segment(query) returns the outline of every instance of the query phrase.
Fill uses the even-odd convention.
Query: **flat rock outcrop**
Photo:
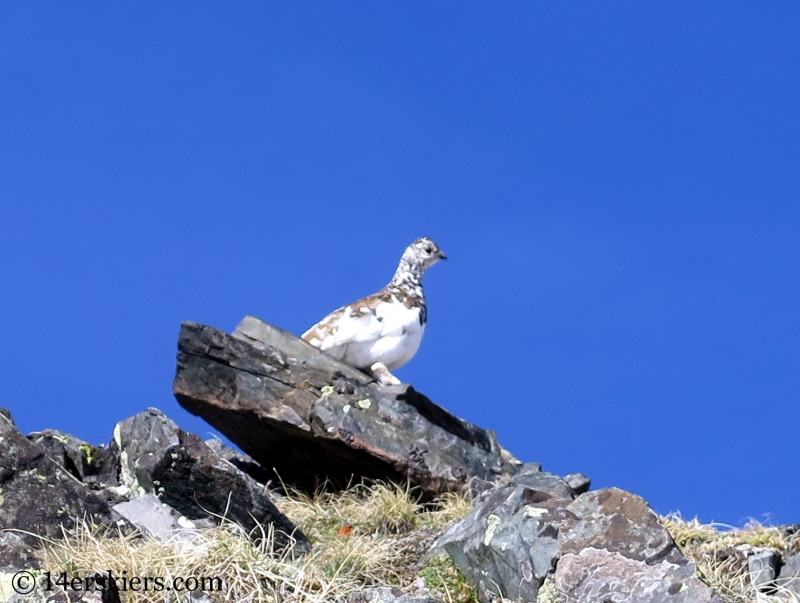
[[[230,335],[208,326],[187,322],[182,324],[178,344],[177,370],[172,390],[180,404],[190,412],[202,417],[264,467],[274,471],[282,482],[311,491],[324,483],[342,487],[362,478],[408,482],[428,495],[459,489],[473,476],[492,481],[499,476],[514,474],[518,465],[498,444],[494,433],[479,428],[449,413],[409,386],[380,386],[365,374],[330,357],[296,337],[250,316]]]

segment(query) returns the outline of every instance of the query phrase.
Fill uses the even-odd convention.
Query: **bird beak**
[[[446,261],[447,257],[443,252],[439,251],[439,258]]]

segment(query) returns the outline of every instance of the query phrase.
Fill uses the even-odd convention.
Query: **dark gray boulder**
[[[525,486],[532,490],[538,492],[537,497],[545,497],[566,500],[571,500],[574,496],[571,488],[564,478],[547,472],[542,471],[540,463],[524,463],[520,468],[516,474],[512,477],[508,483],[509,486]]]
[[[39,539],[25,532],[49,538],[58,538],[62,536],[62,526],[69,529],[75,526],[75,520],[85,520],[98,525],[111,522],[111,512],[106,502],[88,489],[60,465],[49,458],[44,447],[29,440],[15,427],[8,411],[0,408],[0,527],[17,529],[24,542],[29,545],[39,545]]]
[[[507,485],[482,493],[468,516],[448,529],[434,545],[433,554],[447,553],[475,587],[484,602],[501,598],[534,602],[546,577],[552,576],[557,594],[563,601],[586,603],[680,602],[721,603],[722,599],[696,577],[696,567],[682,555],[657,516],[640,497],[615,488],[605,489],[574,496],[575,491],[585,488],[586,478],[569,480],[541,471],[537,464],[523,466]]]
[[[274,531],[276,549],[283,550],[291,546],[293,552],[299,554],[310,550],[310,545],[304,534],[274,506],[265,487],[227,461],[221,458],[196,435],[184,431],[157,409],[150,408],[118,424],[114,432],[114,443],[119,450],[120,464],[120,480],[131,492],[134,498],[150,492],[190,521],[210,518],[217,522],[224,517],[242,526],[253,538],[258,539],[272,527]]]
[[[114,490],[119,485],[118,476],[119,459],[115,447],[95,446],[72,435],[58,430],[47,429],[42,431],[32,433],[27,436],[29,440],[44,447],[48,457],[100,496],[110,504],[114,504],[120,501],[120,494]]]
[[[64,432],[52,429],[32,433],[27,436],[29,440],[42,446],[49,457],[82,482],[88,475],[94,474],[94,461],[91,444]]]
[[[566,600],[584,603],[658,603],[662,602],[723,603],[723,599],[696,577],[696,570],[693,564],[678,565],[665,561],[651,565],[643,561],[630,558],[617,552],[589,547],[578,552],[564,555],[559,560],[555,578],[556,591]]]
[[[617,488],[606,488],[581,495],[567,507],[570,517],[559,537],[560,554],[577,553],[586,548],[604,549],[613,552],[618,552],[629,558],[652,564],[665,560],[675,563],[685,563],[684,558],[659,518],[641,497]]]
[[[434,403],[408,386],[380,386],[365,374],[330,357],[300,339],[250,316],[230,335],[213,328],[189,322],[182,324],[178,344],[177,370],[173,390],[179,403],[191,413],[201,416],[265,468],[269,469],[284,482],[310,491],[325,483],[341,488],[361,478],[409,482],[427,496],[459,489],[473,476],[492,481],[499,475],[515,473],[517,461],[498,445],[495,434],[465,422]]]
[[[434,545],[434,554],[448,553],[455,564],[476,587],[482,600],[487,601],[499,598],[534,602],[545,577],[553,572],[558,556],[558,536],[560,527],[567,518],[565,508],[573,499],[572,491],[563,478],[539,470],[539,464],[529,464],[522,467],[508,485],[491,490],[485,498],[478,503],[469,515],[449,528]]]
[[[762,592],[769,592],[774,590],[774,581],[778,574],[781,562],[781,556],[778,550],[772,549],[767,549],[750,554],[747,558],[748,571],[751,582],[756,589]]]
[[[781,568],[775,583],[778,588],[787,590],[793,593],[800,599],[800,553],[787,557],[784,562]]]
[[[41,562],[38,552],[32,545],[27,542],[19,532],[0,530],[0,571],[30,569],[36,569],[41,568]]]
[[[663,602],[722,603],[722,599],[696,577],[696,566],[682,555],[658,517],[641,497],[616,488],[607,488],[583,494],[564,508],[568,517],[560,526],[558,538],[558,561],[555,574],[555,588],[566,600],[584,603],[656,603]]]

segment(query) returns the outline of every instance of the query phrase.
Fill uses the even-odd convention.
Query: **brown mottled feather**
[[[433,241],[424,236],[413,242],[404,252],[393,277],[388,285],[376,293],[340,308],[329,314],[303,334],[302,338],[313,345],[327,351],[335,356],[339,353],[343,355],[354,354],[350,358],[369,356],[373,345],[385,335],[389,348],[383,348],[367,366],[384,361],[405,363],[415,353],[427,319],[427,311],[422,286],[422,274],[434,263],[446,257]],[[375,330],[374,323],[366,322],[362,332],[368,339],[359,340],[357,335],[344,334],[345,340],[336,340],[342,320],[352,329],[353,323],[344,319],[374,314],[381,323],[386,316],[379,307],[382,303],[393,305],[399,302],[409,310],[420,309],[413,315],[423,329],[407,329],[405,325],[400,340],[390,325],[387,331]],[[359,350],[346,347],[354,345],[363,347]],[[391,325],[397,324],[397,318],[393,318]],[[407,343],[413,347],[402,348]],[[370,339],[374,334],[375,340]],[[410,355],[404,356],[407,351]]]
[[[420,305],[420,300],[415,296],[413,291],[409,291],[404,288],[388,286],[378,292],[347,305],[339,308],[325,317],[305,333],[302,337],[305,341],[310,341],[315,338],[321,341],[333,334],[338,326],[339,321],[343,316],[345,311],[350,307],[350,317],[359,314],[374,313],[375,308],[382,302],[391,302],[393,297],[402,303],[409,309]],[[423,299],[421,305],[425,306]]]

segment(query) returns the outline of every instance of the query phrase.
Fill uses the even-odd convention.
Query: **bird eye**
[[[428,253],[432,253],[433,250],[432,247],[429,246],[425,248],[425,251]]]

